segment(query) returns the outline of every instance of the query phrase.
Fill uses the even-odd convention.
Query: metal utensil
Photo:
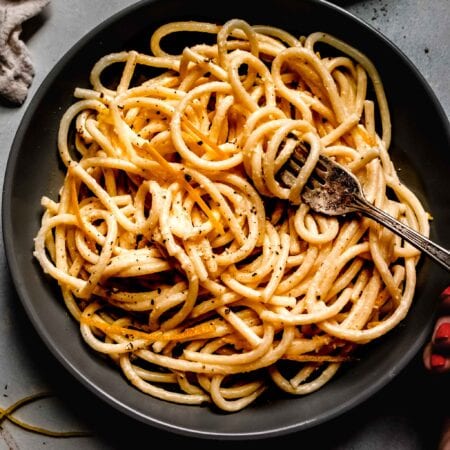
[[[315,168],[301,193],[302,198],[314,211],[333,216],[346,214],[352,212],[358,212],[378,222],[403,238],[418,249],[424,252],[443,267],[450,272],[450,252],[411,228],[405,225],[369,202],[365,198],[360,184],[357,178],[345,168],[328,157],[321,155]],[[301,146],[297,146],[293,153],[280,171],[278,176],[284,184],[289,187],[293,185],[300,170],[305,160],[305,156]]]

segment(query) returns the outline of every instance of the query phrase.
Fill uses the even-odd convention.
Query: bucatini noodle
[[[254,401],[271,385],[296,396],[311,393],[330,381],[341,365],[352,358],[357,348],[386,334],[408,314],[415,288],[418,251],[371,220],[358,217],[333,218],[314,213],[300,199],[300,193],[321,153],[349,168],[359,178],[369,201],[423,234],[429,234],[428,217],[418,199],[400,182],[388,152],[391,135],[389,112],[380,76],[368,58],[342,41],[322,31],[298,38],[284,30],[268,26],[253,26],[238,18],[221,25],[193,21],[168,23],[153,32],[149,54],[127,51],[105,55],[92,67],[90,89],[76,88],[77,101],[62,116],[58,139],[59,154],[67,172],[57,200],[42,197],[44,212],[33,252],[45,273],[58,282],[67,309],[79,323],[81,335],[89,347],[109,357],[133,386],[150,395],[171,402],[196,405],[210,402],[223,411],[239,411]],[[277,176],[299,142],[310,151],[292,191],[279,183]],[[164,52],[163,39],[178,32],[192,32],[200,43],[185,48],[177,55]],[[122,75],[114,87],[103,85],[102,76],[110,66]],[[143,77],[142,67],[155,75]]]

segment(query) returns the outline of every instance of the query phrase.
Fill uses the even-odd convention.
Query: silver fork
[[[378,222],[403,238],[418,249],[424,252],[443,267],[450,272],[450,252],[411,228],[405,225],[371,203],[365,198],[360,184],[357,178],[345,168],[328,157],[321,155],[318,162],[307,183],[302,190],[301,197],[314,211],[333,216],[346,214],[352,212],[358,212]],[[305,160],[304,150],[298,145],[279,173],[278,176],[287,187],[292,187]]]

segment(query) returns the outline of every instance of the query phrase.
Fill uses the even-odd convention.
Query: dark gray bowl
[[[235,414],[224,414],[206,407],[176,405],[152,398],[129,386],[122,376],[101,358],[89,351],[80,338],[77,325],[67,313],[54,283],[43,275],[32,255],[33,239],[39,227],[41,214],[40,199],[44,193],[55,198],[63,176],[56,149],[58,123],[63,111],[73,102],[72,93],[75,86],[87,86],[89,71],[94,62],[106,53],[131,48],[145,49],[152,31],[160,24],[170,21],[188,19],[222,22],[233,17],[243,18],[253,24],[260,23],[276,25],[300,35],[315,31],[327,31],[357,47],[371,58],[381,73],[392,113],[393,131],[392,154],[405,182],[414,189],[434,217],[431,237],[446,248],[450,247],[448,228],[450,221],[450,190],[444,188],[448,180],[450,164],[450,133],[448,121],[438,101],[425,81],[408,59],[389,41],[368,25],[340,8],[322,1],[308,0],[267,0],[256,9],[253,2],[230,0],[213,5],[210,0],[141,1],[119,13],[92,30],[59,61],[38,90],[23,118],[11,149],[4,182],[2,219],[7,260],[18,293],[30,320],[49,349],[69,372],[95,394],[118,410],[140,421],[164,430],[190,436],[217,439],[252,439],[277,436],[313,427],[338,416],[363,402],[396,377],[418,352],[430,332],[435,306],[434,300],[446,282],[446,273],[425,258],[420,267],[417,293],[409,314],[402,324],[382,339],[366,348],[359,362],[343,368],[335,378],[320,390],[307,396],[294,398],[272,392],[246,409]]]

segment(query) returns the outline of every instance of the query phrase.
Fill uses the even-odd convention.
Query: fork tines
[[[306,160],[305,150],[303,147],[297,146],[294,150],[292,154],[286,162],[282,167],[279,172],[279,177],[282,182],[289,188],[293,186],[300,171]]]

